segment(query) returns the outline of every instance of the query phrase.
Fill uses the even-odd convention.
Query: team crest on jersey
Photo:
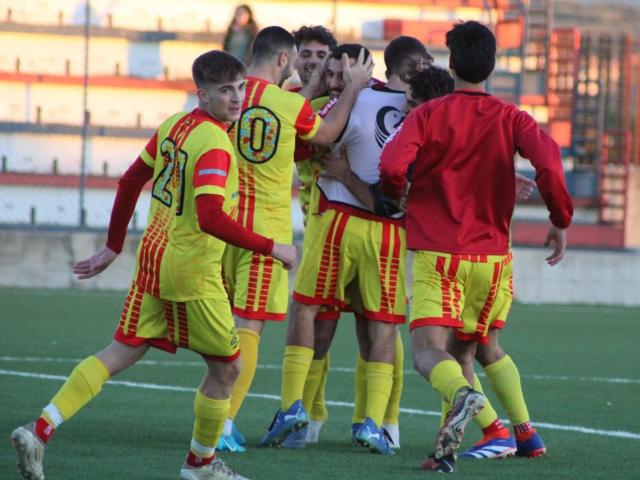
[[[402,122],[405,116],[400,110],[392,106],[385,106],[379,110],[376,116],[376,121],[375,136],[376,142],[381,149],[389,137],[397,128]]]

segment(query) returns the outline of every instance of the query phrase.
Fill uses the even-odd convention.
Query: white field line
[[[619,384],[640,384],[640,379],[609,377],[562,376],[537,374],[526,374],[520,373],[521,378],[536,380],[567,381]],[[0,356],[0,362],[19,363],[51,363],[74,364],[79,363],[83,359],[77,358],[32,357]],[[205,366],[202,361],[153,360],[152,360],[139,360],[135,365],[158,366],[199,367]],[[355,368],[331,366],[329,371],[343,373],[355,373]],[[281,370],[281,365],[271,364],[261,364],[256,368],[267,370]],[[412,375],[418,373],[413,370],[405,370],[405,375]],[[487,376],[482,372],[477,372],[480,377]]]
[[[640,440],[640,434],[636,433],[617,430],[603,430],[580,426],[565,425],[542,422],[536,422],[532,424],[538,428],[571,432],[584,434],[619,438],[635,440]],[[180,392],[195,393],[195,388],[184,387],[180,386],[126,381],[111,380],[107,383],[110,385],[151,390]],[[0,375],[27,378],[32,378],[44,380],[64,381],[68,378],[66,376],[9,370],[0,369]],[[431,416],[440,417],[441,411],[432,411],[408,408],[400,408],[401,413],[426,416]],[[268,394],[249,393],[249,397],[280,401],[280,396]],[[326,401],[326,405],[338,407],[353,408],[354,404],[350,402],[334,401]]]

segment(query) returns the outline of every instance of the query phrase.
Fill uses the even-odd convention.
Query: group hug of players
[[[260,339],[267,321],[285,321],[289,302],[288,271],[297,265],[297,251],[292,245],[291,186],[295,166],[302,182],[300,200],[305,216],[304,248],[296,274],[282,370],[281,405],[259,445],[298,448],[317,441],[327,414],[324,398],[329,349],[341,312],[354,312],[359,351],[356,360],[352,440],[374,453],[394,454],[400,445],[399,416],[404,354],[398,326],[405,323],[408,306],[405,279],[405,250],[414,250],[409,326],[414,367],[442,397],[442,420],[423,470],[452,473],[466,424],[473,419],[483,431],[482,439],[460,456],[473,458],[536,457],[547,451],[530,422],[517,367],[498,342],[513,298],[510,226],[516,196],[528,196],[533,183],[515,174],[514,155],[529,159],[536,171],[535,183],[551,215],[547,243],[555,246],[546,262],[555,266],[564,256],[573,207],[566,188],[558,146],[529,115],[487,93],[482,86],[495,67],[496,42],[490,30],[476,21],[457,23],[447,34],[449,71],[433,65],[433,59],[418,39],[402,36],[391,41],[384,52],[386,83],[372,79],[372,55],[358,44],[339,44],[325,27],[304,27],[292,34],[277,26],[262,29],[254,39],[250,66],[221,51],[204,52],[192,65],[199,106],[191,112],[179,112],[164,121],[119,182],[105,247],[72,268],[80,280],[103,272],[122,251],[127,229],[142,187],[153,180],[148,223],[140,242],[132,282],[113,341],[105,349],[81,361],[35,421],[18,428],[11,434],[20,474],[26,479],[44,479],[42,455],[55,431],[100,392],[103,383],[141,358],[151,346],[174,352],[180,346],[201,354],[208,368],[195,395],[193,436],[179,477],[186,480],[243,479],[216,456],[215,450],[244,452],[247,444],[235,421],[256,372]],[[513,433],[504,426],[484,394],[473,367],[478,360],[513,427]],[[296,68],[302,85],[283,87]]]

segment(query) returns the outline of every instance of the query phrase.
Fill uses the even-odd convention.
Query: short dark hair
[[[475,20],[456,24],[446,35],[446,45],[450,51],[450,66],[459,78],[470,83],[481,83],[486,80],[495,68],[496,56],[496,40],[491,30]]]
[[[348,57],[352,59],[357,59],[361,49],[364,49],[364,60],[367,60],[371,54],[369,50],[361,44],[351,43],[345,43],[333,48],[329,56],[329,58],[340,60],[343,54],[347,54]]]
[[[292,34],[283,28],[278,26],[270,26],[259,31],[253,42],[252,51],[252,58],[258,61],[266,59],[271,59],[284,50],[289,50],[293,48],[295,44]]]
[[[433,65],[426,69],[412,72],[403,78],[409,85],[412,96],[422,102],[425,102],[434,98],[441,97],[454,91],[454,80],[446,69]]]
[[[293,32],[293,35],[296,46],[299,48],[302,43],[314,41],[328,46],[331,51],[337,46],[337,41],[331,31],[322,26],[304,26]]]
[[[193,80],[198,88],[202,88],[208,83],[215,83],[217,84],[236,81],[246,75],[246,68],[242,62],[232,55],[226,52],[218,50],[213,50],[205,53],[196,58],[192,66],[192,74]]]
[[[416,55],[420,55],[428,61],[432,62],[433,58],[428,52],[425,46],[416,38],[408,36],[399,36],[391,41],[384,50],[384,60],[387,72],[387,76],[395,74],[400,74],[403,70],[407,68],[407,62],[411,60],[411,56]]]

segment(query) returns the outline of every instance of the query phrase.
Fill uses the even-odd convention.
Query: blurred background
[[[69,274],[55,275],[50,271],[102,243],[119,177],[136,157],[157,126],[170,114],[195,107],[190,71],[193,59],[205,50],[222,48],[238,3],[227,0],[90,0],[0,0],[0,147],[0,260],[2,285],[67,286],[74,283]],[[340,42],[357,40],[374,51],[377,78],[384,78],[383,49],[389,40],[399,35],[412,35],[424,42],[442,67],[448,65],[444,34],[457,19],[483,21],[495,31],[499,47],[497,67],[487,86],[492,93],[529,111],[561,145],[568,186],[576,205],[575,222],[570,231],[570,247],[584,249],[575,262],[589,270],[571,269],[562,282],[583,282],[589,276],[594,286],[572,301],[639,304],[638,285],[640,234],[640,36],[640,1],[536,0],[254,0],[247,3],[259,28],[276,24],[291,30],[316,23],[331,28]],[[517,207],[512,236],[516,246],[541,245],[547,230],[547,212],[538,196]],[[135,234],[145,226],[149,195],[142,195],[130,227]],[[631,289],[622,293],[601,292],[597,285],[606,282],[608,271],[618,291],[627,283]],[[539,289],[520,289],[520,299],[536,300]],[[293,207],[293,221],[299,236],[303,230],[298,206]],[[519,172],[533,175],[527,160],[516,159]],[[538,268],[536,282],[550,282]],[[41,265],[50,265],[48,274],[42,273]],[[537,253],[523,250],[522,258]]]

